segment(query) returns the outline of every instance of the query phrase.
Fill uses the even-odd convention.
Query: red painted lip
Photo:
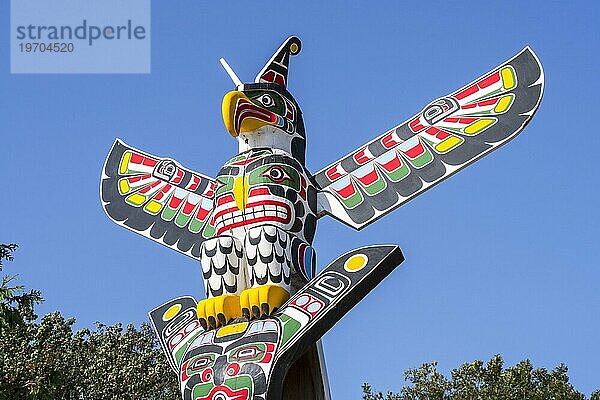
[[[244,211],[239,210],[237,206],[228,208],[217,213],[213,218],[212,222],[214,226],[217,219],[225,215],[235,213],[237,217],[244,217],[242,221],[227,223],[217,229],[217,235],[219,235],[225,231],[242,226],[265,222],[273,222],[285,224],[289,223],[291,219],[291,208],[288,204],[274,200],[259,200],[259,201],[248,203]],[[275,206],[285,208],[285,217],[278,216],[278,211],[274,210],[268,210],[272,212],[276,215],[264,215],[256,217],[252,216],[257,212],[251,209],[263,206]],[[268,212],[263,209],[263,213]]]
[[[239,99],[236,107],[235,116],[235,130],[239,135],[241,124],[245,118],[254,118],[270,123],[275,123],[277,120],[277,116],[273,113],[269,111],[254,105],[246,99]]]
[[[228,400],[248,400],[249,392],[249,388],[243,388],[235,390],[232,390],[226,386],[222,385],[214,387],[211,391],[206,397],[198,398],[198,400],[212,400],[216,394],[220,392],[226,395]]]

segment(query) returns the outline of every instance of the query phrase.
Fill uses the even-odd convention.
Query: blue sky
[[[0,242],[20,243],[16,259],[5,271],[19,274],[22,284],[42,291],[47,301],[38,309],[43,313],[55,310],[77,318],[77,327],[91,326],[95,320],[106,323],[146,321],[148,310],[171,298],[186,294],[203,296],[199,263],[112,224],[101,209],[98,192],[101,166],[115,137],[154,154],[173,157],[188,167],[212,176],[237,147],[223,126],[220,111],[221,98],[233,85],[217,61],[224,55],[242,79],[249,82],[283,39],[293,33],[303,40],[303,52],[292,60],[289,87],[303,109],[308,138],[307,167],[315,172],[416,113],[431,100],[455,90],[498,65],[529,43],[542,61],[546,76],[545,94],[538,113],[517,139],[358,233],[330,219],[320,220],[314,245],[321,267],[349,249],[376,243],[398,243],[408,260],[324,337],[333,398],[359,398],[361,383],[367,381],[382,390],[397,390],[404,384],[402,371],[436,359],[442,372],[474,359],[487,359],[499,352],[509,365],[528,357],[539,367],[551,368],[564,361],[569,367],[574,386],[587,394],[600,387],[598,376],[600,316],[600,265],[598,261],[599,213],[596,118],[598,112],[599,6],[597,2],[418,2],[402,3],[296,2],[284,5],[267,2],[185,2],[152,2],[152,73],[147,75],[10,75],[8,2],[1,2],[0,121]]]

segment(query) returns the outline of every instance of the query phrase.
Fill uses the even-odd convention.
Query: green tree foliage
[[[38,320],[33,308],[43,300],[38,291],[25,292],[23,286],[11,286],[15,276],[3,276],[0,288],[0,400],[102,400],[125,399],[180,400],[177,378],[171,370],[152,330],[148,324],[142,324],[138,330],[132,324],[124,327],[120,324],[109,326],[98,323],[94,329],[73,330],[74,318],[66,319],[58,312],[47,314]],[[560,365],[553,370],[535,369],[528,360],[505,369],[501,356],[495,356],[486,364],[480,361],[465,364],[452,371],[450,379],[439,373],[435,362],[405,372],[405,378],[410,384],[398,393],[383,393],[374,391],[368,383],[363,385],[363,400],[547,400],[584,400],[585,396],[575,390],[569,382],[566,366]],[[5,261],[12,261],[17,246],[0,244],[0,272]],[[588,400],[600,400],[600,391],[596,391]]]
[[[25,293],[22,286],[9,286],[15,278],[4,276],[0,292],[0,400],[75,400],[134,399],[175,400],[180,399],[177,378],[170,368],[152,330],[148,324],[142,324],[138,330],[132,324],[124,327],[120,324],[109,326],[98,323],[94,329],[73,330],[74,319],[66,319],[58,312],[48,314],[37,320],[33,307],[43,300],[37,291]],[[10,261],[17,245],[0,245],[0,269],[3,261]]]
[[[570,384],[566,366],[562,364],[550,371],[543,368],[534,369],[532,364],[529,360],[525,360],[512,367],[504,368],[503,360],[500,355],[495,355],[487,364],[478,360],[471,363],[466,363],[456,369],[452,370],[449,379],[437,371],[437,363],[426,363],[418,368],[407,370],[405,374],[405,380],[409,382],[408,386],[402,388],[400,393],[387,393],[377,392],[368,384],[363,384],[363,400],[515,400],[585,400],[585,396],[579,392]],[[590,400],[600,400],[600,391],[596,391],[591,395]]]
[[[13,257],[12,253],[18,248],[18,245],[14,244],[0,244],[0,271],[2,271],[3,265],[3,261],[5,260],[9,261],[13,261]]]
[[[33,290],[28,293],[25,293],[23,285],[11,286],[12,282],[16,279],[17,276],[3,275],[0,286],[0,333],[9,326],[17,324],[21,325],[36,318],[34,311],[34,306],[43,300],[39,291]],[[13,261],[13,253],[19,247],[15,244],[0,244],[0,271],[2,271],[4,261]]]

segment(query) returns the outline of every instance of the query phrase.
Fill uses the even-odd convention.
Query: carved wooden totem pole
[[[251,83],[243,84],[223,59],[222,63],[237,87],[223,98],[222,113],[227,131],[238,141],[240,153],[225,163],[214,179],[187,169],[172,159],[153,156],[116,140],[105,163],[101,183],[101,202],[108,216],[118,224],[201,262],[206,298],[197,302],[193,297],[180,297],[150,311],[150,317],[170,364],[180,380],[183,399],[190,400],[329,399],[329,389],[320,338],[404,259],[396,245],[367,246],[344,254],[316,274],[316,259],[312,244],[318,219],[328,215],[359,230],[517,136],[539,107],[544,83],[542,66],[529,47],[480,78],[449,95],[435,100],[413,117],[313,175],[305,167],[306,134],[300,107],[287,88],[290,57],[300,53],[301,41],[291,36],[281,45]]]

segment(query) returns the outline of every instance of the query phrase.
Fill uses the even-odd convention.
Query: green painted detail
[[[178,214],[175,220],[175,224],[181,228],[185,227],[188,223],[195,210],[195,208],[190,215],[185,215],[181,210]]]
[[[215,198],[225,193],[233,191],[234,182],[235,178],[232,176],[220,176],[216,178],[218,179],[217,180],[220,184],[216,192],[215,193]]]
[[[250,390],[248,398],[252,400],[252,391],[253,383],[252,378],[248,375],[242,375],[224,380],[224,384],[230,388],[234,390],[245,388],[247,388]]]
[[[202,236],[206,239],[212,238],[215,234],[215,228],[210,223],[206,223],[205,226]]]
[[[420,155],[413,159],[410,159],[407,155],[405,158],[416,168],[421,168],[425,166],[430,163],[433,159],[433,155],[429,149],[424,144],[423,146],[424,152]]]
[[[359,205],[364,200],[362,195],[357,189],[356,191],[353,195],[348,198],[344,199],[340,197],[342,201],[342,202],[346,208],[351,209]]]
[[[253,157],[267,155],[273,154],[273,153],[272,149],[261,149],[263,150],[259,150],[253,153]]]
[[[251,90],[249,91],[244,91],[244,93],[253,103],[259,107],[272,112],[281,116],[284,116],[286,108],[285,103],[282,97],[279,93],[269,90]],[[267,107],[261,99],[261,98],[266,95],[270,96],[273,102]]]
[[[468,115],[470,116],[481,116],[496,115],[496,114],[492,108],[491,110],[478,112],[473,112]]]
[[[183,346],[175,352],[173,356],[174,356],[177,365],[178,365],[184,354],[187,348],[187,346]]]
[[[170,208],[169,206],[168,206],[164,208],[162,214],[161,213],[161,218],[166,221],[170,221],[174,218],[177,213],[177,209]]]
[[[457,128],[445,126],[443,126],[444,130],[447,130],[458,133],[462,133],[462,129],[461,128]]]
[[[227,161],[226,165],[245,160],[246,159],[246,155],[238,155],[234,157]]]
[[[196,399],[198,398],[207,397],[210,392],[215,386],[213,383],[204,383],[202,384],[198,384],[193,387],[193,394],[192,398]]]
[[[235,377],[226,379],[223,381],[223,385],[229,388],[230,390],[235,391],[242,389],[247,389],[247,394],[246,399],[253,399],[253,383],[252,378],[248,375],[239,375]],[[212,383],[204,383],[195,385],[192,390],[192,398],[195,399],[200,398],[207,397],[211,391],[216,386]]]
[[[231,165],[238,162],[247,160],[249,158],[253,158],[264,155],[271,154],[272,154],[272,150],[270,149],[261,149],[263,150],[254,151],[250,154],[251,153],[243,153],[245,154],[235,156],[226,162],[225,165]]]
[[[130,168],[131,162],[130,162],[125,173],[121,174],[120,172],[119,175],[136,175],[149,173],[147,171],[139,170],[134,169]]]
[[[298,191],[300,190],[300,179],[298,171],[289,165],[278,163],[272,163],[270,164],[266,164],[251,171],[248,176],[248,182],[249,186],[264,184],[273,184],[290,187]]]
[[[200,335],[206,332],[202,330],[200,330],[200,331],[194,334],[190,337],[186,339],[186,341],[185,345],[178,349],[177,352],[173,353],[173,356],[175,360],[177,365],[179,366],[181,360],[188,348],[191,343]]]
[[[373,196],[381,192],[386,189],[387,185],[386,181],[382,178],[380,177],[374,182],[368,186],[362,186],[364,187],[366,192],[369,196]]]
[[[436,143],[431,140],[426,136],[422,134],[419,134],[420,138],[426,142],[428,144],[432,146],[435,146]]]
[[[404,162],[403,162],[400,167],[390,172],[386,170],[382,167],[380,169],[390,181],[394,182],[394,183],[399,181],[403,179],[407,176],[409,175],[410,171],[406,163]]]
[[[130,168],[131,162],[130,162],[125,173],[121,174],[120,172],[119,175],[123,176],[134,175],[145,174],[149,172],[140,169],[138,170]]]
[[[504,91],[504,89],[498,89],[488,93],[487,93],[473,100],[473,102],[478,101],[491,97]]]
[[[204,223],[196,218],[194,217],[188,228],[190,232],[195,233],[199,233],[201,230]]]
[[[281,346],[285,345],[294,335],[302,326],[300,322],[293,318],[285,314],[283,314],[278,317],[282,321],[283,327],[283,334],[281,338]]]

